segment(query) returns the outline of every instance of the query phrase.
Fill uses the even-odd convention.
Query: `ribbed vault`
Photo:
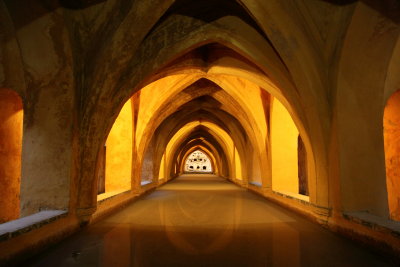
[[[0,2],[0,101],[0,157],[0,184],[2,195],[0,221],[6,222],[49,210],[65,213],[51,222],[39,225],[41,229],[15,232],[4,235],[7,240],[0,245],[0,259],[29,254],[40,246],[58,239],[124,205],[137,197],[175,178],[183,172],[185,159],[196,150],[203,151],[211,161],[215,174],[267,198],[296,210],[336,231],[347,232],[353,238],[377,242],[378,246],[400,250],[398,234],[388,227],[400,221],[398,165],[399,153],[397,125],[400,60],[399,1],[346,0],[299,1],[295,0],[215,0],[211,1],[175,0],[58,0],[34,1],[21,5],[18,1],[6,0]]]
[[[243,183],[254,183],[267,188],[271,188],[272,167],[271,162],[271,146],[270,135],[272,103],[279,100],[287,109],[301,135],[308,153],[308,167],[311,198],[316,198],[313,155],[310,142],[303,123],[293,107],[267,74],[258,66],[232,49],[218,43],[207,43],[193,48],[185,54],[176,58],[152,76],[142,88],[131,96],[134,131],[133,159],[132,174],[133,187],[138,186],[146,180],[147,182],[174,178],[182,172],[182,158],[199,145],[198,140],[204,140],[203,147],[213,160],[218,174],[229,179],[239,180]],[[151,96],[158,94],[157,99]]]

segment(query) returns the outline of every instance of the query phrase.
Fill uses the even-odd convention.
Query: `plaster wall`
[[[156,178],[155,176],[154,163],[154,140],[151,140],[145,152],[145,154],[142,159],[141,179],[142,182],[147,181],[145,182],[149,182],[154,181],[152,180]]]
[[[297,154],[298,138],[299,133],[290,115],[284,106],[275,98],[272,105],[271,120],[271,137],[272,171],[272,189],[276,191],[285,191],[293,193],[298,193],[298,158]]]
[[[197,75],[191,77],[187,74],[181,74],[179,75],[172,75],[158,80],[146,86],[140,90],[140,103],[138,113],[138,119],[135,136],[137,147],[141,143],[142,139],[146,137],[144,134],[146,129],[149,125],[149,123],[162,104],[169,98],[170,98],[180,91],[184,89],[191,81],[195,80]],[[154,97],[155,94],[158,97]],[[139,150],[139,147],[136,148]]]
[[[106,171],[105,188],[106,192],[118,191],[123,189],[129,190],[131,186],[132,158],[132,108],[130,100],[125,103],[108,136],[106,143]]]
[[[248,171],[249,174],[247,178],[249,182],[251,181],[259,184],[262,185],[263,181],[262,176],[260,162],[260,158],[258,154],[253,152],[252,159],[250,166],[247,167],[250,168]]]
[[[262,99],[260,97],[260,87],[254,83],[249,80],[238,77],[227,75],[219,74],[215,79],[218,83],[226,91],[235,98],[235,100],[242,104],[245,109],[248,113],[249,117],[255,120],[255,124],[257,128],[253,129],[255,131],[265,138],[267,134],[267,130],[263,105]],[[219,71],[230,74],[231,73],[236,74],[237,71],[234,64],[236,61],[224,59],[223,66],[215,66],[209,71],[217,73]],[[246,73],[251,77],[253,76]],[[230,67],[231,64],[234,67]]]
[[[75,114],[74,105],[75,95],[74,88],[73,57],[70,45],[69,34],[63,19],[62,10],[56,8],[50,12],[47,6],[41,4],[33,5],[31,10],[29,5],[15,5],[9,0],[10,14],[14,21],[15,32],[24,72],[25,84],[25,91],[22,95],[24,102],[24,117],[21,184],[20,195],[20,202],[21,216],[26,216],[42,210],[51,209],[65,210],[69,208],[72,165],[72,150],[73,123]]]
[[[242,170],[240,156],[236,148],[235,150],[234,158],[235,164],[235,178],[239,180],[241,180],[243,179],[242,174]]]
[[[299,193],[305,195],[309,196],[308,178],[307,157],[307,155],[304,144],[299,134],[298,139],[298,168],[299,188]]]
[[[159,172],[158,180],[161,180],[165,178],[165,153],[164,153],[161,159],[160,165]]]
[[[359,3],[355,11],[342,48],[338,75],[336,103],[334,110],[337,114],[338,124],[338,138],[339,170],[341,197],[341,208],[346,211],[365,211],[383,218],[389,218],[388,201],[385,174],[385,167],[384,144],[382,136],[384,103],[384,87],[388,68],[399,30],[391,21],[382,16],[372,8],[364,3]]]
[[[19,207],[21,168],[22,131],[23,119],[23,108],[21,98],[14,92],[10,90],[0,88],[0,223],[6,222],[18,218],[20,209]]]
[[[393,220],[400,221],[400,90],[393,94],[389,99],[386,106],[384,116],[384,145],[385,151],[386,173],[388,196],[390,216]]]

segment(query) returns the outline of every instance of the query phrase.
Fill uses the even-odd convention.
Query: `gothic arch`
[[[338,170],[337,174],[332,174],[332,178],[341,177],[336,183],[336,188],[331,188],[334,208],[347,212],[358,211],[365,211],[380,217],[387,218],[389,214],[387,196],[387,190],[385,178],[385,165],[384,144],[382,136],[385,96],[390,94],[384,92],[388,71],[398,37],[399,29],[393,26],[393,22],[387,19],[363,2],[358,2],[356,6],[348,28],[341,52],[340,61],[338,66],[337,89],[335,96],[333,130],[336,136],[331,143],[338,142],[337,147],[331,146],[337,154],[331,164],[331,170]],[[382,32],[378,35],[375,29],[381,28]],[[360,92],[364,93],[348,94],[349,91]]]
[[[209,43],[218,42],[234,50],[246,58],[253,62],[272,78],[278,87],[274,87],[276,91],[281,93],[277,96],[295,116],[303,119],[297,121],[299,128],[303,133],[305,144],[311,155],[316,154],[310,161],[314,163],[314,159],[318,159],[321,163],[315,164],[316,168],[313,177],[318,177],[318,182],[314,182],[316,188],[312,195],[313,202],[320,206],[328,206],[328,195],[325,169],[321,168],[326,160],[325,149],[323,134],[326,125],[317,121],[325,114],[323,101],[314,101],[315,94],[305,94],[304,99],[313,104],[308,105],[322,110],[313,113],[312,108],[307,110],[308,116],[301,106],[300,97],[293,84],[292,80],[280,58],[269,42],[247,24],[237,18],[231,17],[218,19],[218,24],[228,26],[232,24],[236,25],[235,29],[228,27],[223,30],[215,25],[206,25],[200,27],[189,36],[172,36],[163,43],[162,49],[158,49],[151,54],[152,46],[159,41],[164,40],[158,33],[148,35],[137,52],[136,57],[128,64],[131,74],[124,71],[124,76],[127,80],[121,80],[108,90],[103,90],[101,86],[97,86],[99,94],[94,97],[94,101],[87,106],[82,121],[82,134],[93,137],[90,143],[83,142],[80,156],[86,161],[97,160],[99,150],[94,148],[102,142],[107,131],[121,106],[135,91],[147,84],[153,79],[152,73],[171,62],[176,58],[197,47]],[[80,175],[84,185],[80,186],[81,190],[89,192],[94,180],[93,174],[96,170],[93,165],[90,169],[86,167]],[[81,206],[92,206],[90,198],[84,193],[79,196]],[[102,122],[98,109],[102,110],[112,118],[110,121]],[[106,100],[111,97],[117,100],[112,107]],[[268,81],[263,84],[259,84],[261,88],[272,88]],[[258,43],[263,47],[262,51],[253,46],[254,41]],[[93,121],[96,121],[96,128],[91,127]],[[146,55],[146,62],[144,61],[143,55]],[[139,71],[136,66],[142,66]],[[189,18],[188,25],[192,24]],[[302,124],[308,122],[306,126]],[[245,36],[250,38],[243,38]]]

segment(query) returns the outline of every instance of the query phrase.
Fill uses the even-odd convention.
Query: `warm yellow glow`
[[[267,132],[267,127],[265,117],[265,113],[261,98],[261,90],[259,86],[247,80],[237,77],[226,75],[216,75],[211,79],[219,85],[238,102],[246,112],[249,116],[251,114],[250,118],[254,118],[254,124],[256,127],[252,130],[259,131],[260,136],[266,136]],[[264,142],[266,138],[261,138],[260,141]]]
[[[271,141],[272,163],[272,188],[276,191],[286,191],[292,193],[298,193],[298,156],[297,145],[299,132],[290,115],[284,106],[276,99],[274,99],[272,107],[271,130]]]
[[[186,88],[191,83],[199,77],[199,74],[190,75],[188,74],[180,74],[176,75],[171,75],[164,78],[158,80],[142,88],[140,92],[139,103],[138,119],[136,129],[136,143],[138,148],[142,138],[143,138],[143,134],[151,119],[156,114],[158,110],[167,100]],[[157,97],[153,96],[157,95]]]
[[[171,75],[160,79],[144,87],[140,92],[139,103],[138,120],[136,128],[136,142],[138,151],[145,131],[161,106],[192,83],[201,78],[206,78],[216,83],[235,99],[245,111],[246,114],[233,114],[240,120],[245,120],[250,119],[251,129],[255,131],[259,142],[265,142],[265,137],[267,133],[267,129],[264,110],[260,96],[260,86],[252,81],[262,82],[265,88],[275,92],[277,90],[269,80],[256,76],[254,78],[249,70],[244,71],[239,69],[218,66],[214,66],[206,73],[198,69],[188,69],[182,74]],[[245,74],[236,76],[229,74],[231,73],[237,74],[240,73]],[[156,92],[158,97],[153,97]]]
[[[385,157],[386,175],[388,196],[390,215],[391,219],[398,221],[400,221],[400,150],[400,89],[390,97],[385,108],[384,115],[384,141]]]
[[[0,88],[0,197],[0,224],[11,220],[16,219],[20,216],[20,199],[21,160],[23,125],[23,110],[22,101],[18,94],[10,90]]]
[[[266,90],[283,104],[293,123],[294,120],[296,131],[304,132],[302,125],[292,108],[276,86],[259,70],[234,58],[222,57],[212,63],[207,69],[195,68],[178,69],[164,74],[159,74],[161,78],[147,85],[138,94],[138,119],[135,132],[138,160],[140,162],[146,146],[154,130],[158,125],[171,111],[159,113],[165,109],[164,104],[174,105],[173,99],[183,90],[193,83],[202,78],[210,80],[223,89],[224,93],[217,91],[210,95],[222,104],[221,109],[234,116],[242,125],[255,149],[249,167],[253,169],[251,177],[245,177],[252,181],[264,183],[266,172],[263,165],[256,159],[267,160],[266,142],[269,136],[266,117],[265,104],[269,100],[262,97],[266,95],[262,90]],[[210,128],[212,134],[216,135],[222,142],[231,168],[228,172],[233,175],[239,172],[238,159],[235,155],[233,143],[231,138],[226,138],[220,129]],[[181,129],[168,144],[165,154],[165,168],[178,168],[171,164],[171,157],[179,143],[189,131]],[[225,92],[237,101],[237,106],[231,104],[227,99]],[[309,141],[305,138],[305,145],[309,150]],[[196,126],[192,125],[185,128],[191,129]],[[238,113],[238,107],[243,110]],[[310,186],[312,192],[312,182]]]
[[[165,178],[165,153],[164,153],[161,160],[160,166],[158,179],[160,180]]]
[[[198,126],[202,125],[209,129],[210,129],[210,133],[214,135],[220,139],[222,143],[220,144],[227,150],[226,153],[227,158],[234,164],[233,159],[234,161],[234,143],[230,135],[217,125],[213,123],[209,122],[199,121],[195,121],[188,123],[175,133],[176,134],[172,137],[167,145],[165,152],[166,158],[166,162],[172,162],[172,153],[174,153],[176,148],[193,129]]]
[[[191,122],[185,125],[175,133],[175,134],[170,140],[166,148],[167,161],[168,160],[169,160],[168,156],[173,146],[176,145],[177,141],[187,134],[190,131],[195,127],[200,125],[200,122],[198,121],[193,121],[195,122]]]
[[[233,141],[229,135],[222,129],[217,125],[213,123],[209,122],[205,122],[195,121],[187,124],[182,127],[171,139],[167,146],[166,152],[168,156],[170,152],[171,152],[173,147],[179,144],[178,140],[180,140],[185,136],[194,128],[198,126],[202,125],[208,128],[213,132],[220,138],[221,138],[228,151],[230,157],[228,158],[233,158]],[[169,158],[170,157],[167,157],[167,162]]]
[[[125,103],[110,132],[106,142],[106,171],[105,186],[106,192],[125,190],[129,190],[131,187],[132,152],[132,109],[131,102],[130,100]]]
[[[242,177],[242,170],[240,157],[238,152],[236,148],[235,149],[235,169],[236,179],[240,180],[244,179]]]
[[[218,135],[224,142],[228,149],[229,155],[226,155],[231,159],[233,159],[234,151],[234,143],[232,139],[228,133],[217,125],[213,123],[209,122],[201,122],[200,124],[210,129]]]

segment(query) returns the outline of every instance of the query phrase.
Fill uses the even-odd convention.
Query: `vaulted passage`
[[[318,261],[326,257],[335,263],[360,265],[382,263],[372,251],[399,258],[400,251],[400,6],[394,1],[348,0],[73,0],[29,1],[25,4],[4,0],[0,6],[0,265],[18,264],[79,231],[84,241],[93,231],[97,240],[93,251],[84,252],[85,248],[65,249],[65,260],[87,265],[118,265],[118,260],[135,265],[172,265],[180,260],[189,261],[189,254],[201,265],[325,265]],[[370,247],[372,254],[321,229],[318,225]],[[298,213],[315,224],[311,224],[282,208]],[[112,215],[125,207],[129,207],[117,215]],[[101,255],[95,261],[91,253]]]
[[[92,226],[75,236],[70,238],[45,254],[38,256],[29,266],[64,266],[69,265],[82,266],[216,266],[318,266],[323,262],[325,266],[392,266],[385,258],[340,237],[319,226],[260,197],[217,176],[204,174],[188,174],[181,176],[119,212],[103,221]]]

